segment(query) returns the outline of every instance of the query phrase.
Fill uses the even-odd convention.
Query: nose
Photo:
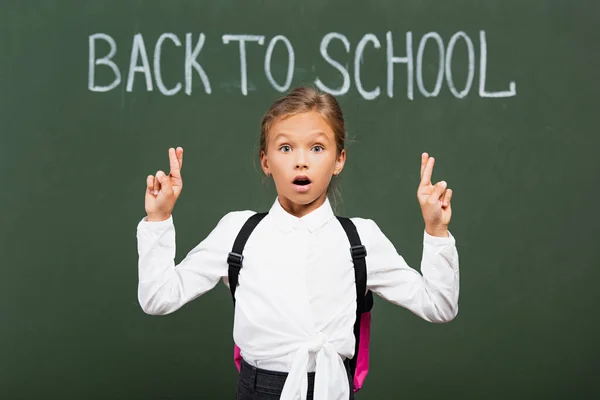
[[[305,152],[301,150],[300,150],[296,152],[297,156],[296,162],[295,169],[306,169],[308,168],[308,164],[306,159]]]

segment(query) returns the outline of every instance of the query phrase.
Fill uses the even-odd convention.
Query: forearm
[[[171,219],[158,222],[153,222],[147,219],[138,226],[137,236],[138,252],[138,301],[144,312],[155,315],[166,314],[179,307],[174,304],[165,304],[169,297],[171,303],[179,296],[167,295],[167,292],[172,292],[171,283],[176,278],[174,274],[175,242],[175,232]]]
[[[455,245],[455,239],[447,229],[445,238],[443,230],[429,230],[437,236],[423,231],[423,256],[421,264],[421,273],[417,270],[410,267],[388,239],[374,223],[370,223],[369,230],[366,226],[362,231],[367,248],[367,257],[368,287],[380,296],[394,304],[404,307],[426,320],[432,322],[446,322],[454,318],[457,312],[458,290],[458,257]]]
[[[228,268],[226,261],[232,239],[226,227],[227,223],[222,220],[217,228],[193,249],[186,256],[177,266],[174,261],[176,248],[175,241],[175,229],[171,216],[162,222],[150,222],[142,221],[138,226],[137,236],[138,240],[139,266],[138,300],[145,313],[156,315],[162,315],[170,313],[178,309],[188,302],[193,300],[215,287],[219,280],[226,276]]]
[[[429,304],[427,310],[429,315],[427,319],[433,322],[447,322],[453,319],[456,315],[458,311],[459,283],[459,276],[458,253],[453,238],[450,240],[451,235],[448,232],[448,237],[435,236],[426,234],[424,237],[423,255],[421,263],[421,271],[423,276],[423,280],[429,300]]]

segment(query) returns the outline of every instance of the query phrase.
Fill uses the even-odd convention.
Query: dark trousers
[[[254,367],[243,360],[242,360],[236,395],[236,400],[274,400],[279,399],[287,376],[285,372],[272,371]],[[307,400],[313,399],[315,373],[311,371],[308,375],[308,385]],[[350,375],[348,363],[346,361],[350,391],[350,400],[354,400],[353,381]]]

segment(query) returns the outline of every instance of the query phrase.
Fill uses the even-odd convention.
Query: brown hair
[[[267,135],[271,126],[276,120],[304,112],[315,111],[319,112],[329,125],[334,132],[338,156],[343,151],[346,136],[345,125],[341,108],[335,97],[327,93],[324,93],[310,87],[298,87],[286,95],[277,99],[263,117],[261,125],[260,144],[260,151],[266,152]]]
[[[259,145],[259,154],[267,151],[267,135],[273,123],[279,119],[289,117],[293,115],[311,111],[315,111],[321,114],[321,115],[329,125],[334,133],[338,157],[345,147],[346,135],[345,124],[341,108],[335,97],[330,94],[323,92],[311,87],[297,87],[286,95],[276,100],[262,118]],[[328,194],[332,192],[334,207],[335,208],[337,201],[341,196],[337,183],[337,176],[334,176],[328,188]]]

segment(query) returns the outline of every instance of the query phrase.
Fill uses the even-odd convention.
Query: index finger
[[[424,152],[421,156],[421,162],[420,175],[420,179],[422,179],[425,166],[429,157],[428,153]]]
[[[422,177],[421,182],[422,185],[427,185],[431,183],[431,179],[433,168],[435,161],[434,157],[430,157],[425,166]]]
[[[174,148],[169,148],[170,173],[170,175],[177,177],[180,177],[180,170],[181,166],[176,154],[176,152]]]

